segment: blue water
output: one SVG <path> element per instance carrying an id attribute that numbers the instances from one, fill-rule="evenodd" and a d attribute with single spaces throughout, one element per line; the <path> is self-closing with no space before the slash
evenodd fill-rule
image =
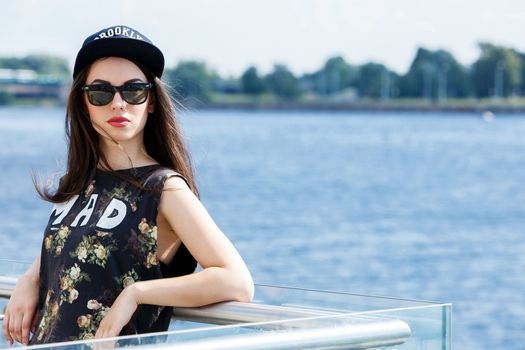
<path id="1" fill-rule="evenodd" d="M 217 222 L 241 252 L 258 283 L 285 285 L 448 302 L 453 303 L 453 347 L 459 349 L 525 349 L 525 119 L 520 116 L 498 116 L 490 124 L 475 114 L 331 113 L 219 112 L 193 112 L 182 115 L 183 126 L 192 151 L 203 201 Z M 12 109 L 0 109 L 0 167 L 2 171 L 0 186 L 0 243 L 4 258 L 31 260 L 37 255 L 50 206 L 36 198 L 29 172 L 34 170 L 45 176 L 64 167 L 63 112 L 58 109 Z"/>

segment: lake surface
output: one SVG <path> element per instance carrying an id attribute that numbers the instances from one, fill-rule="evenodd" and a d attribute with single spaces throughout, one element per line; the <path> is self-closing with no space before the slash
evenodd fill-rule
<path id="1" fill-rule="evenodd" d="M 474 114 L 365 113 L 215 112 L 185 112 L 181 117 L 196 169 L 203 202 L 219 225 L 235 244 L 248 264 L 257 283 L 273 284 L 447 302 L 453 303 L 453 346 L 457 349 L 524 349 L 525 340 L 525 119 L 520 116 L 499 116 L 489 123 Z M 32 260 L 39 253 L 42 236 L 51 206 L 36 197 L 29 175 L 33 169 L 44 178 L 64 167 L 63 111 L 59 109 L 0 108 L 0 209 L 2 259 Z"/>

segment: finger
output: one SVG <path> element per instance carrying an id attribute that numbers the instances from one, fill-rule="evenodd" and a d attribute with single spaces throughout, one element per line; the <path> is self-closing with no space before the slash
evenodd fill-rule
<path id="1" fill-rule="evenodd" d="M 20 314 L 15 318 L 14 329 L 14 335 L 12 331 L 12 334 L 17 342 L 21 343 L 22 342 L 21 335 L 22 324 L 23 318 L 23 313 L 21 316 Z"/>
<path id="2" fill-rule="evenodd" d="M 25 313 L 22 320 L 21 338 L 22 344 L 27 345 L 29 341 L 29 333 L 31 326 L 31 324 L 33 319 L 33 315 L 29 313 Z"/>
<path id="3" fill-rule="evenodd" d="M 3 327 L 3 332 L 4 336 L 9 343 L 11 347 L 12 344 L 13 346 L 13 339 L 10 334 L 9 330 L 10 318 L 8 313 L 7 312 L 4 316 Z"/>
<path id="4" fill-rule="evenodd" d="M 13 339 L 14 341 L 18 341 L 16 337 L 16 331 L 15 333 L 16 327 L 16 318 L 17 318 L 16 314 L 15 314 L 10 317 L 9 328 L 8 326 L 8 331 L 10 335 Z"/>
<path id="5" fill-rule="evenodd" d="M 39 313 L 37 312 L 35 312 L 31 323 L 31 332 L 34 333 L 35 333 L 37 325 Z"/>
<path id="6" fill-rule="evenodd" d="M 9 328 L 8 326 L 8 331 L 10 335 L 13 339 L 15 341 L 17 341 L 16 336 L 15 329 L 16 331 L 16 314 L 15 314 L 10 317 Z"/>

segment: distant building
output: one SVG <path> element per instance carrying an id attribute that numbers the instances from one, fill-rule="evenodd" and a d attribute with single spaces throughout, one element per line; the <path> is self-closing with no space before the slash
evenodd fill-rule
<path id="1" fill-rule="evenodd" d="M 39 76 L 36 71 L 25 69 L 0 69 L 0 93 L 6 93 L 12 96 L 16 99 L 33 98 L 51 98 L 61 102 L 65 101 L 64 81 L 55 77 Z"/>

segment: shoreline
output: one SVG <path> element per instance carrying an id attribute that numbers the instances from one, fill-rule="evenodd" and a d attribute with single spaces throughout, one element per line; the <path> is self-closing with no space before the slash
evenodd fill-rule
<path id="1" fill-rule="evenodd" d="M 418 112 L 427 113 L 431 112 L 446 113 L 464 113 L 497 114 L 501 113 L 506 114 L 525 114 L 525 106 L 479 104 L 481 105 L 465 105 L 461 106 L 436 104 L 420 105 L 414 105 L 371 103 L 328 103 L 286 102 L 264 103 L 251 102 L 235 103 L 206 102 L 184 101 L 181 105 L 194 110 L 241 110 L 272 111 L 316 111 L 339 112 Z"/>
<path id="2" fill-rule="evenodd" d="M 431 113 L 448 113 L 501 114 L 525 114 L 525 105 L 499 104 L 480 103 L 476 104 L 469 103 L 464 105 L 458 104 L 423 103 L 419 104 L 402 103 L 364 102 L 294 102 L 290 101 L 272 102 L 253 102 L 249 101 L 237 102 L 204 102 L 191 98 L 175 104 L 181 110 L 221 110 L 225 111 L 229 110 L 238 111 L 244 110 L 253 111 L 283 111 L 288 112 L 301 111 L 324 112 L 408 112 Z M 9 108 L 65 108 L 64 104 L 47 101 L 40 103 L 40 101 L 30 101 L 34 103 L 18 103 L 6 105 L 0 105 L 0 109 Z"/>

